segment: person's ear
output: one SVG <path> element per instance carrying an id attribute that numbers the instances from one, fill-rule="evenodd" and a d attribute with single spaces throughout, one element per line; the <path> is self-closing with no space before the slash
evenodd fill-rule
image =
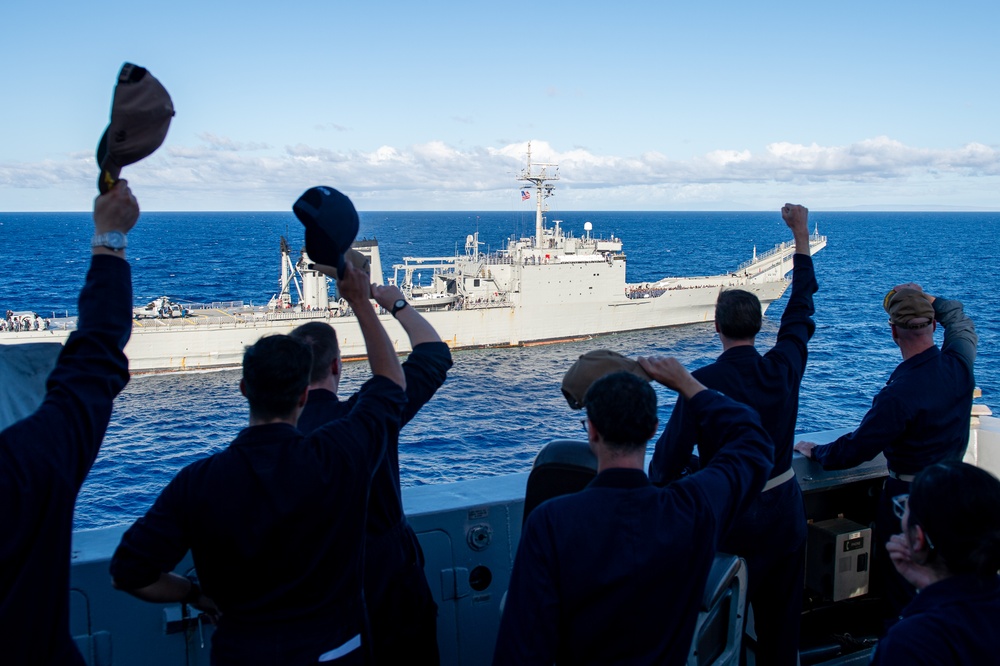
<path id="1" fill-rule="evenodd" d="M 919 556 L 919 560 L 914 559 L 920 564 L 925 563 L 931 549 L 926 533 L 920 525 L 915 525 L 910 528 L 910 533 L 909 537 L 911 548 L 913 554 Z"/>

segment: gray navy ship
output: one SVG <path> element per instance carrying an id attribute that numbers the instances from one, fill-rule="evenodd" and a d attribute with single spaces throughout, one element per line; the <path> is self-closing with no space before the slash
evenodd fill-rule
<path id="1" fill-rule="evenodd" d="M 566 231 L 560 220 L 547 221 L 548 201 L 560 176 L 555 164 L 533 163 L 529 144 L 527 164 L 517 178 L 535 191 L 536 217 L 534 236 L 509 239 L 503 250 L 481 253 L 478 232 L 467 236 L 463 251 L 451 257 L 407 257 L 393 268 L 392 282 L 401 288 L 411 305 L 421 310 L 450 348 L 508 347 L 584 339 L 599 335 L 712 321 L 719 291 L 738 287 L 756 294 L 765 308 L 786 291 L 795 243 L 788 241 L 750 259 L 731 272 L 703 277 L 666 277 L 654 282 L 628 283 L 623 239 L 597 237 L 588 221 L 579 237 Z M 344 359 L 363 359 L 366 350 L 357 320 L 325 275 L 309 268 L 311 262 L 304 250 L 294 262 L 286 240 L 281 241 L 281 290 L 266 307 L 249 307 L 240 302 L 178 305 L 165 296 L 135 310 L 134 330 L 125 351 L 133 373 L 196 370 L 240 366 L 244 348 L 266 334 L 286 333 L 308 320 L 325 320 L 336 328 Z M 64 342 L 73 326 L 72 320 L 5 334 L 3 343 Z M 353 247 L 369 257 L 372 279 L 379 284 L 384 280 L 377 240 L 359 240 Z M 380 317 L 401 354 L 409 351 L 407 336 L 391 316 L 383 312 Z M 827 238 L 814 232 L 810 242 L 813 255 L 826 246 Z"/>

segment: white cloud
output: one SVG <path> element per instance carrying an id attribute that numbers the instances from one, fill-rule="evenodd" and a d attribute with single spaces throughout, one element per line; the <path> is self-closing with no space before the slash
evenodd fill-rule
<path id="1" fill-rule="evenodd" d="M 671 209 L 738 201 L 752 207 L 781 193 L 809 195 L 843 207 L 861 204 L 922 201 L 952 205 L 964 205 L 952 200 L 961 192 L 967 205 L 1000 209 L 996 195 L 1000 165 L 1000 149 L 977 142 L 946 150 L 909 146 L 883 135 L 844 146 L 775 142 L 756 152 L 744 147 L 723 148 L 683 161 L 653 151 L 634 156 L 600 155 L 580 146 L 561 151 L 544 140 L 531 142 L 533 164 L 559 164 L 560 188 L 559 208 L 567 209 Z M 302 144 L 276 148 L 264 143 L 242 143 L 212 134 L 202 134 L 198 145 L 169 145 L 138 165 L 126 168 L 125 175 L 143 186 L 152 209 L 196 210 L 208 205 L 214 209 L 282 210 L 303 190 L 319 182 L 332 185 L 365 202 L 368 209 L 509 209 L 511 192 L 520 187 L 515 178 L 523 169 L 528 142 L 464 149 L 439 141 L 407 146 L 380 146 L 370 151 L 340 150 Z M 35 163 L 0 163 L 0 199 L 7 210 L 81 209 L 80 192 L 92 190 L 97 170 L 90 154 L 76 154 Z"/>
<path id="2" fill-rule="evenodd" d="M 214 150 L 239 152 L 246 151 L 268 150 L 270 146 L 264 143 L 252 142 L 236 142 L 226 137 L 220 137 L 210 133 L 202 133 L 197 137 L 206 143 Z"/>

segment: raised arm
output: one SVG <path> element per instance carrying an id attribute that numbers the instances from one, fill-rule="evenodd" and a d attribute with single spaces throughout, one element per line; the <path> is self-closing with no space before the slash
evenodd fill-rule
<path id="1" fill-rule="evenodd" d="M 373 375 L 386 377 L 404 389 L 406 386 L 405 377 L 391 341 L 369 301 L 372 296 L 373 286 L 367 282 L 367 275 L 347 262 L 343 276 L 339 278 L 337 286 L 341 296 L 345 298 L 355 313 L 364 338 Z M 337 277 L 337 272 L 335 267 L 316 264 L 315 268 L 332 277 Z"/>
<path id="2" fill-rule="evenodd" d="M 937 298 L 932 301 L 937 321 L 945 328 L 942 352 L 954 354 L 962 358 L 971 370 L 974 364 L 977 352 L 978 338 L 973 320 L 965 315 L 963 305 L 960 301 Z"/>
<path id="3" fill-rule="evenodd" d="M 47 392 L 43 403 L 33 415 L 12 426 L 3 435 L 14 441 L 34 441 L 33 449 L 38 455 L 21 456 L 21 462 L 28 467 L 22 472 L 29 477 L 40 474 L 53 478 L 72 479 L 78 489 L 95 459 L 109 422 L 114 399 L 128 382 L 128 363 L 123 351 L 131 332 L 132 289 L 130 267 L 124 259 L 124 251 L 95 246 L 84 286 L 80 293 L 78 327 L 69 337 L 46 384 Z M 126 233 L 136 224 L 140 207 L 123 179 L 111 191 L 95 199 L 94 214 L 95 236 L 111 231 Z"/>
<path id="4" fill-rule="evenodd" d="M 704 386 L 685 369 L 676 359 L 660 357 L 639 357 L 638 362 L 654 380 L 680 393 L 665 429 L 656 443 L 648 471 L 650 481 L 657 486 L 664 486 L 680 477 L 686 468 L 692 463 L 694 445 L 700 444 L 698 434 L 698 420 L 690 405 L 690 399 L 705 390 Z"/>
<path id="5" fill-rule="evenodd" d="M 809 243 L 808 220 L 808 209 L 801 205 L 786 203 L 781 210 L 782 217 L 788 227 L 792 230 L 796 248 L 796 254 L 812 255 Z"/>
<path id="6" fill-rule="evenodd" d="M 676 358 L 668 357 L 638 357 L 637 361 L 642 367 L 654 380 L 675 391 L 685 398 L 689 400 L 702 391 L 707 390 L 705 386 L 692 376 Z"/>
<path id="7" fill-rule="evenodd" d="M 441 342 L 440 337 L 436 331 L 416 309 L 408 304 L 396 310 L 394 316 L 401 325 L 408 336 L 412 347 L 429 342 Z M 400 290 L 395 285 L 371 285 L 372 296 L 381 307 L 388 311 L 392 312 L 398 302 L 406 303 L 404 296 Z"/>
<path id="8" fill-rule="evenodd" d="M 682 397 L 678 397 L 666 426 L 655 444 L 654 451 L 648 470 L 649 479 L 654 485 L 663 486 L 681 476 L 684 470 L 691 462 L 694 448 L 697 443 L 696 423 L 688 412 L 687 401 Z"/>
<path id="9" fill-rule="evenodd" d="M 688 403 L 689 412 L 696 423 L 698 440 L 717 452 L 703 469 L 681 481 L 680 493 L 695 486 L 701 488 L 718 520 L 719 535 L 724 534 L 735 518 L 760 491 L 773 468 L 774 446 L 754 410 L 715 391 L 709 391 L 688 372 L 675 358 L 641 358 L 637 360 L 651 377 L 682 395 Z"/>
<path id="10" fill-rule="evenodd" d="M 676 403 L 666 427 L 655 445 L 654 452 L 649 468 L 649 475 L 652 482 L 657 485 L 664 485 L 678 477 L 686 464 L 690 461 L 693 448 L 697 441 L 696 421 L 689 412 L 687 402 L 690 397 L 705 389 L 676 359 L 661 357 L 639 357 L 638 362 L 649 375 L 658 382 L 681 393 Z"/>
<path id="11" fill-rule="evenodd" d="M 790 297 L 783 313 L 775 347 L 764 355 L 768 358 L 782 357 L 788 365 L 790 375 L 798 381 L 804 371 L 807 358 L 807 344 L 815 331 L 815 323 L 812 318 L 815 312 L 813 296 L 818 290 L 813 261 L 810 254 L 808 228 L 808 209 L 800 205 L 786 204 L 782 209 L 782 216 L 786 224 L 793 232 L 797 249 L 793 257 L 793 277 Z"/>
<path id="12" fill-rule="evenodd" d="M 431 399 L 438 388 L 444 383 L 447 372 L 452 364 L 450 351 L 433 327 L 420 312 L 408 304 L 398 307 L 399 303 L 406 303 L 404 296 L 397 286 L 391 285 L 384 286 L 372 285 L 373 297 L 380 306 L 390 312 L 395 311 L 395 317 L 407 334 L 411 345 L 412 351 L 403 366 L 406 382 L 407 404 L 403 411 L 401 423 L 405 425 L 413 418 L 423 405 Z"/>

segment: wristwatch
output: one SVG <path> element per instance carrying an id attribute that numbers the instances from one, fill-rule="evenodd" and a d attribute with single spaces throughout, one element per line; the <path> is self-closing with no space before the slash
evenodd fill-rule
<path id="1" fill-rule="evenodd" d="M 394 302 L 391 310 L 391 314 L 395 317 L 399 311 L 408 305 L 407 301 L 403 299 L 399 299 Z"/>
<path id="2" fill-rule="evenodd" d="M 114 251 L 124 250 L 127 246 L 127 238 L 125 234 L 119 231 L 110 231 L 103 233 L 93 235 L 91 243 L 91 247 L 105 247 Z"/>

